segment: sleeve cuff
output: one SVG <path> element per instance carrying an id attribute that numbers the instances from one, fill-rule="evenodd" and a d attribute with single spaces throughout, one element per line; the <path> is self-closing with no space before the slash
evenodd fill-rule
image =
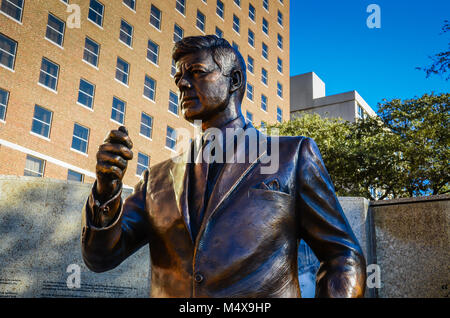
<path id="1" fill-rule="evenodd" d="M 90 225 L 94 225 L 96 227 L 102 227 L 107 226 L 115 222 L 118 214 L 117 212 L 120 207 L 122 190 L 122 184 L 121 182 L 116 193 L 109 199 L 106 202 L 102 203 L 98 200 L 98 195 L 96 192 L 97 179 L 95 181 L 92 188 L 92 190 L 88 200 L 88 205 L 90 209 L 90 214 L 88 218 Z M 101 222 L 103 215 L 111 215 L 112 212 L 116 216 L 110 221 L 108 225 L 104 225 L 102 226 Z"/>

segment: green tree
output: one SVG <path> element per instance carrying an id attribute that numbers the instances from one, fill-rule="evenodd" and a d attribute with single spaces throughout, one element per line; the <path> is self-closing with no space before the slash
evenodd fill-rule
<path id="1" fill-rule="evenodd" d="M 447 82 L 450 78 L 450 42 L 449 42 L 447 51 L 440 52 L 429 57 L 432 61 L 431 65 L 425 68 L 417 67 L 417 69 L 422 70 L 426 72 L 426 76 L 427 78 L 433 75 L 439 75 L 444 76 L 444 78 Z M 450 25 L 446 19 L 442 28 L 442 34 L 444 34 L 450 30 Z"/>
<path id="2" fill-rule="evenodd" d="M 383 102 L 379 107 L 378 114 L 388 129 L 400 138 L 400 149 L 402 156 L 402 165 L 405 169 L 404 186 L 409 196 L 428 195 L 434 195 L 446 193 L 450 191 L 449 183 L 450 179 L 449 161 L 450 155 L 450 109 L 449 103 L 450 93 L 437 94 L 426 94 L 421 97 L 402 101 L 398 99 Z"/>
<path id="3" fill-rule="evenodd" d="M 399 142 L 398 137 L 385 128 L 379 120 L 369 118 L 352 123 L 337 119 L 323 118 L 316 114 L 305 114 L 305 115 L 290 121 L 268 127 L 268 134 L 272 128 L 278 128 L 280 135 L 300 135 L 313 138 L 320 149 L 326 167 L 333 181 L 337 195 L 342 196 L 361 196 L 372 200 L 401 195 L 398 186 L 398 181 L 394 176 L 399 176 L 400 157 L 397 146 Z"/>
<path id="4" fill-rule="evenodd" d="M 389 101 L 385 100 L 379 106 L 379 117 L 370 117 L 351 123 L 336 119 L 322 118 L 318 115 L 308 114 L 290 121 L 267 127 L 269 133 L 272 128 L 278 128 L 280 135 L 301 135 L 313 138 L 318 145 L 326 166 L 335 186 L 337 194 L 341 196 L 362 196 L 371 200 L 448 193 L 449 189 L 449 110 L 448 106 L 449 94 L 425 95 L 419 98 L 403 101 L 396 99 Z"/>

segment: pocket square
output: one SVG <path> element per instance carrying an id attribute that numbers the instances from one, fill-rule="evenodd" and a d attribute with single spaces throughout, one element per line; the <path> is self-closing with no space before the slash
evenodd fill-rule
<path id="1" fill-rule="evenodd" d="M 276 191 L 280 191 L 280 185 L 277 178 L 272 180 L 263 181 L 254 188 L 261 189 Z"/>

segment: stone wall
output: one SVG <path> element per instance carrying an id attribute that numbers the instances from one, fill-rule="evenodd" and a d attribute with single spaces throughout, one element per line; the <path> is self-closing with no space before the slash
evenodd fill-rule
<path id="1" fill-rule="evenodd" d="M 108 272 L 99 274 L 89 271 L 82 260 L 80 245 L 81 209 L 91 189 L 91 185 L 28 177 L 20 177 L 0 176 L 0 297 L 149 297 L 149 250 L 144 248 L 140 250 L 115 269 Z M 71 289 L 67 287 L 66 281 L 73 272 L 67 270 L 72 263 L 80 267 L 81 288 Z M 124 196 L 129 195 L 132 191 L 124 190 Z"/>
<path id="2" fill-rule="evenodd" d="M 381 276 L 381 288 L 375 289 L 378 297 L 450 297 L 450 195 L 437 196 L 372 202 L 369 211 L 371 218 L 372 228 L 370 242 L 372 253 L 369 262 L 379 264 Z"/>
<path id="3" fill-rule="evenodd" d="M 149 297 L 149 249 L 144 247 L 116 268 L 105 273 L 93 273 L 85 266 L 81 256 L 80 241 L 81 211 L 92 185 L 28 177 L 0 176 L 0 297 Z M 450 280 L 449 261 L 449 245 L 450 195 L 438 197 L 376 202 L 370 203 L 364 198 L 338 198 L 352 227 L 362 247 L 368 264 L 379 264 L 381 272 L 381 288 L 369 288 L 366 297 L 448 297 Z M 80 268 L 81 288 L 69 289 L 66 282 L 73 274 L 71 265 Z M 131 193 L 131 189 L 124 189 L 124 198 Z"/>

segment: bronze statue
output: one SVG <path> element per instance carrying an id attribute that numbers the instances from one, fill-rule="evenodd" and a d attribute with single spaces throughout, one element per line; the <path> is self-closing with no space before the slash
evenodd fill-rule
<path id="1" fill-rule="evenodd" d="M 269 150 L 257 154 L 256 159 L 250 160 L 252 150 L 246 138 L 225 137 L 220 145 L 232 141 L 233 147 L 223 149 L 227 158 L 244 157 L 244 161 L 213 162 L 206 165 L 193 160 L 196 149 L 201 151 L 207 142 L 203 135 L 198 143 L 193 141 L 189 150 L 182 154 L 187 161 L 169 159 L 144 172 L 142 179 L 135 187 L 133 194 L 122 203 L 121 197 L 122 181 L 128 162 L 132 157 L 132 143 L 125 128 L 111 131 L 100 147 L 97 156 L 97 178 L 83 211 L 82 232 L 82 253 L 86 265 L 95 272 L 102 272 L 114 268 L 142 246 L 149 244 L 151 251 L 151 297 L 300 297 L 297 267 L 297 251 L 299 239 L 303 238 L 322 262 L 317 275 L 316 297 L 363 297 L 365 288 L 366 267 L 362 251 L 345 217 L 317 147 L 312 139 L 303 137 L 266 137 L 267 145 L 279 145 L 278 169 L 272 173 L 261 173 L 266 163 L 262 160 Z M 225 39 L 209 36 L 187 37 L 176 43 L 173 52 L 177 69 L 175 80 L 180 92 L 180 104 L 184 118 L 189 121 L 202 120 L 202 131 L 215 127 L 225 134 L 228 128 L 243 132 L 255 131 L 259 138 L 265 139 L 250 123 L 246 123 L 241 113 L 241 103 L 246 87 L 246 67 L 242 56 Z"/>

